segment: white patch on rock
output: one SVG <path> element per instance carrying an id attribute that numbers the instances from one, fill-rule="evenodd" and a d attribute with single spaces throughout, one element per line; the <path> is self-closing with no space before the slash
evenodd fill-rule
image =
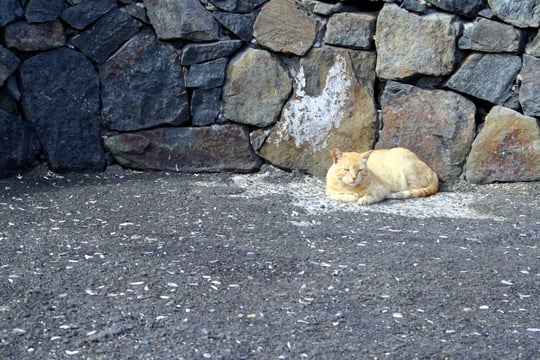
<path id="1" fill-rule="evenodd" d="M 320 151 L 326 147 L 326 139 L 330 130 L 338 127 L 343 117 L 346 103 L 346 96 L 354 80 L 349 75 L 345 58 L 341 55 L 337 55 L 334 63 L 328 72 L 324 88 L 318 96 L 306 95 L 305 89 L 306 83 L 304 68 L 300 67 L 294 78 L 296 85 L 295 99 L 291 100 L 285 107 L 283 111 L 282 126 L 278 134 L 281 139 L 288 140 L 290 135 L 294 138 L 295 144 L 299 149 L 303 144 L 308 144 L 313 151 Z M 279 140 L 276 140 L 276 145 L 279 145 Z"/>

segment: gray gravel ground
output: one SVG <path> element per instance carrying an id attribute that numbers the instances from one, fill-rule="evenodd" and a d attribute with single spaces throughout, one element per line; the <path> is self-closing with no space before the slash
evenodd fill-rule
<path id="1" fill-rule="evenodd" d="M 209 174 L 203 175 L 115 172 L 96 175 L 64 175 L 40 173 L 0 180 L 0 359 L 483 359 L 540 359 L 540 183 L 501 184 L 476 187 L 464 184 L 449 186 L 432 198 L 388 201 L 369 207 L 332 203 L 324 198 L 321 180 L 268 170 L 252 175 Z"/>

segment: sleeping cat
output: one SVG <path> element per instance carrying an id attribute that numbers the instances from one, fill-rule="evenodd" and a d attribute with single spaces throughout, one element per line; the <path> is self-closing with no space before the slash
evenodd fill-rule
<path id="1" fill-rule="evenodd" d="M 326 175 L 326 195 L 332 199 L 344 202 L 356 202 L 361 205 L 367 205 L 387 199 L 397 199 L 429 196 L 438 192 L 438 178 L 435 172 L 408 149 L 397 147 L 397 148 L 374 150 L 362 153 L 348 152 L 342 152 L 336 149 L 332 150 L 333 162 Z"/>

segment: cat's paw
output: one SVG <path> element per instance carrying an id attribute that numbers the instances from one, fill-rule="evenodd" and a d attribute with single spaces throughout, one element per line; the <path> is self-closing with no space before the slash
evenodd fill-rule
<path id="1" fill-rule="evenodd" d="M 358 204 L 364 206 L 369 205 L 375 202 L 376 202 L 376 198 L 375 200 L 372 196 L 365 195 L 365 196 L 360 197 L 357 201 Z"/>

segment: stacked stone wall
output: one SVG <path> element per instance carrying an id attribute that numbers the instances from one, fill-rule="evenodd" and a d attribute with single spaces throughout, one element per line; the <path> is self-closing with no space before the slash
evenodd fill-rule
<path id="1" fill-rule="evenodd" d="M 0 177 L 12 176 L 44 162 L 53 172 L 99 172 L 114 164 L 133 169 L 188 172 L 217 171 L 252 172 L 265 163 L 322 177 L 331 163 L 330 150 L 335 147 L 351 152 L 404 145 L 414 151 L 436 171 L 444 182 L 463 178 L 474 183 L 540 180 L 540 34 L 540 3 L 536 0 L 397 0 L 393 1 L 245 0 L 7 0 L 0 3 Z"/>

